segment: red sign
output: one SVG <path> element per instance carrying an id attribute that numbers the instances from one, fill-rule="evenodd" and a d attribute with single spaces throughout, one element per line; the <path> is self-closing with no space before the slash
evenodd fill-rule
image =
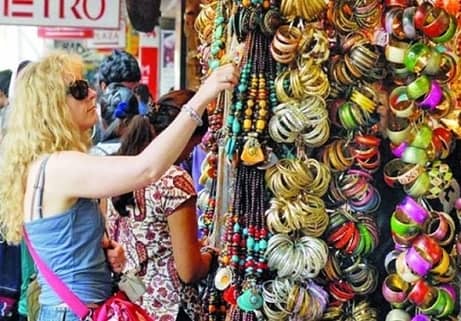
<path id="1" fill-rule="evenodd" d="M 26 25 L 49 26 L 74 27 L 96 28 L 117 29 L 119 25 L 120 7 L 120 0 L 0 0 L 0 24 Z"/>
<path id="2" fill-rule="evenodd" d="M 154 100 L 158 99 L 158 87 L 157 83 L 158 75 L 158 48 L 148 47 L 140 47 L 140 54 L 141 76 L 141 82 L 147 84 L 152 95 Z"/>
<path id="3" fill-rule="evenodd" d="M 54 39 L 58 40 L 77 39 L 86 39 L 93 38 L 94 34 L 94 29 L 78 28 L 64 28 L 42 27 L 38 27 L 38 36 L 42 38 Z"/>

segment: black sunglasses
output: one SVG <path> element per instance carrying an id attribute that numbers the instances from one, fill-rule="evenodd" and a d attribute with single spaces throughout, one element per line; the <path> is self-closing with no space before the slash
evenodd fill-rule
<path id="1" fill-rule="evenodd" d="M 68 86 L 67 93 L 68 94 L 73 95 L 71 96 L 77 100 L 83 100 L 88 97 L 89 93 L 89 83 L 85 80 L 75 80 Z"/>

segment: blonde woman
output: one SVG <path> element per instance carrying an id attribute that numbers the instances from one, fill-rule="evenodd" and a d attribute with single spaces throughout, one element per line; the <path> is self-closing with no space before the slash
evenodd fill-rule
<path id="1" fill-rule="evenodd" d="M 111 282 L 110 273 L 101 244 L 104 232 L 104 220 L 93 199 L 119 195 L 145 186 L 159 179 L 181 153 L 195 129 L 206 106 L 220 91 L 233 88 L 238 80 L 238 71 L 233 65 L 225 65 L 215 70 L 207 79 L 171 125 L 137 156 L 93 156 L 86 154 L 90 141 L 90 130 L 97 120 L 95 104 L 96 94 L 83 79 L 83 63 L 79 57 L 63 53 L 53 53 L 25 68 L 16 84 L 9 129 L 1 146 L 2 161 L 0 167 L 0 231 L 7 242 L 18 243 L 22 238 L 22 228 L 25 227 L 31 242 L 44 262 L 64 281 L 81 300 L 91 306 L 108 298 L 111 293 Z M 41 287 L 39 321 L 61 320 L 66 321 L 79 319 L 62 302 L 39 273 Z M 111 264 L 121 270 L 123 262 L 112 260 Z"/>

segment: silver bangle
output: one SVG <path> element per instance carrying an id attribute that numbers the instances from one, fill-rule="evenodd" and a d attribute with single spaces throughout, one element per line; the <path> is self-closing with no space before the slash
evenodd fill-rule
<path id="1" fill-rule="evenodd" d="M 203 122 L 201 118 L 195 109 L 186 104 L 182 106 L 182 110 L 188 113 L 188 114 L 196 123 L 198 127 L 202 126 L 203 124 Z"/>

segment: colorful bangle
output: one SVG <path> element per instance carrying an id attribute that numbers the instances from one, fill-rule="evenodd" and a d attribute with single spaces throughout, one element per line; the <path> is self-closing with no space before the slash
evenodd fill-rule
<path id="1" fill-rule="evenodd" d="M 411 270 L 418 275 L 422 277 L 426 276 L 429 272 L 432 267 L 432 264 L 426 260 L 418 252 L 416 248 L 412 246 L 407 252 L 405 258 L 406 263 Z"/>
<path id="2" fill-rule="evenodd" d="M 395 145 L 397 145 L 407 140 L 412 132 L 412 127 L 411 127 L 408 119 L 406 118 L 394 117 L 390 117 L 389 120 L 388 127 L 386 130 L 387 135 L 390 141 Z"/>
<path id="3" fill-rule="evenodd" d="M 421 228 L 422 227 L 415 223 L 410 222 L 409 220 L 405 218 L 405 217 L 401 211 L 398 210 L 393 212 L 390 222 L 391 232 L 403 237 L 408 237 L 415 236 L 420 233 L 421 229 Z"/>
<path id="4" fill-rule="evenodd" d="M 398 158 L 401 158 L 405 149 L 410 145 L 406 142 L 403 142 L 398 145 L 394 146 L 391 146 L 391 150 L 393 155 Z"/>
<path id="5" fill-rule="evenodd" d="M 404 12 L 403 10 L 402 22 L 403 28 L 406 38 L 410 39 L 414 39 L 417 35 L 415 26 L 413 20 L 416 11 L 416 7 L 405 7 Z"/>
<path id="6" fill-rule="evenodd" d="M 430 178 L 427 172 L 423 171 L 410 186 L 406 185 L 404 187 L 404 191 L 409 195 L 416 198 L 420 197 L 426 194 L 428 191 L 430 187 Z"/>
<path id="7" fill-rule="evenodd" d="M 389 106 L 392 112 L 398 117 L 405 118 L 409 118 L 413 114 L 414 110 L 414 102 L 409 99 L 407 92 L 407 86 L 398 86 L 392 90 L 389 96 Z"/>
<path id="8" fill-rule="evenodd" d="M 425 149 L 418 148 L 413 146 L 408 146 L 403 153 L 402 158 L 403 162 L 414 164 L 418 164 L 424 167 L 428 160 L 428 156 Z"/>
<path id="9" fill-rule="evenodd" d="M 430 16 L 434 16 L 434 12 L 437 15 L 435 19 L 426 24 L 429 19 L 425 19 L 424 24 L 421 29 L 423 33 L 427 36 L 431 38 L 438 37 L 445 33 L 448 30 L 451 19 L 447 12 L 439 8 L 435 8 L 431 10 Z M 426 18 L 429 16 L 428 14 Z"/>
<path id="10" fill-rule="evenodd" d="M 432 37 L 434 38 L 430 39 L 436 43 L 445 43 L 451 40 L 455 34 L 457 29 L 457 22 L 455 17 L 451 16 L 450 15 L 450 20 L 449 25 L 446 31 L 441 35 L 437 37 Z"/>
<path id="11" fill-rule="evenodd" d="M 420 42 L 416 42 L 407 49 L 403 62 L 405 66 L 409 71 L 418 73 L 424 70 L 426 66 L 428 58 L 431 54 L 431 49 L 426 45 Z"/>
<path id="12" fill-rule="evenodd" d="M 419 307 L 431 305 L 435 300 L 437 294 L 437 290 L 431 286 L 423 279 L 419 279 L 419 280 L 415 282 L 408 294 L 408 300 L 415 305 Z"/>
<path id="13" fill-rule="evenodd" d="M 426 95 L 429 91 L 431 86 L 431 82 L 428 76 L 426 75 L 421 75 L 421 76 L 417 78 L 408 85 L 407 89 L 408 97 L 415 100 Z"/>
<path id="14" fill-rule="evenodd" d="M 422 278 L 418 275 L 417 275 L 412 271 L 411 270 L 406 263 L 405 257 L 408 250 L 404 250 L 404 251 L 400 253 L 397 257 L 395 264 L 397 273 L 404 281 L 409 283 L 413 283 L 417 281 Z"/>
<path id="15" fill-rule="evenodd" d="M 432 130 L 428 125 L 424 124 L 418 128 L 418 129 L 413 140 L 411 141 L 410 146 L 419 148 L 424 149 L 429 148 L 427 147 L 431 144 L 432 138 Z"/>
<path id="16" fill-rule="evenodd" d="M 398 64 L 402 64 L 404 62 L 405 54 L 409 47 L 409 44 L 405 42 L 395 41 L 396 42 L 392 42 L 385 47 L 385 56 L 387 60 L 387 61 Z"/>
<path id="17" fill-rule="evenodd" d="M 448 253 L 445 249 L 442 249 L 442 257 L 439 263 L 430 270 L 431 273 L 440 275 L 444 275 L 448 270 L 450 266 L 450 257 Z"/>
<path id="18" fill-rule="evenodd" d="M 411 197 L 410 196 L 406 196 L 397 206 L 397 208 L 401 211 L 410 219 L 416 223 L 422 226 L 423 226 L 430 217 L 430 213 L 419 204 Z"/>
<path id="19" fill-rule="evenodd" d="M 425 234 L 421 234 L 414 240 L 413 245 L 424 258 L 429 261 L 434 265 L 439 263 L 442 256 L 442 249 L 438 243 L 433 239 Z"/>
<path id="20" fill-rule="evenodd" d="M 422 100 L 417 102 L 419 106 L 425 109 L 429 109 L 430 111 L 434 111 L 441 101 L 442 101 L 443 95 L 442 89 L 438 82 L 434 80 L 431 81 L 431 86 L 430 90 Z"/>
<path id="21" fill-rule="evenodd" d="M 405 301 L 407 297 L 407 293 L 409 289 L 409 284 L 403 280 L 396 274 L 390 274 L 384 279 L 382 287 L 382 292 L 383 296 L 389 303 L 394 304 L 399 304 Z"/>

